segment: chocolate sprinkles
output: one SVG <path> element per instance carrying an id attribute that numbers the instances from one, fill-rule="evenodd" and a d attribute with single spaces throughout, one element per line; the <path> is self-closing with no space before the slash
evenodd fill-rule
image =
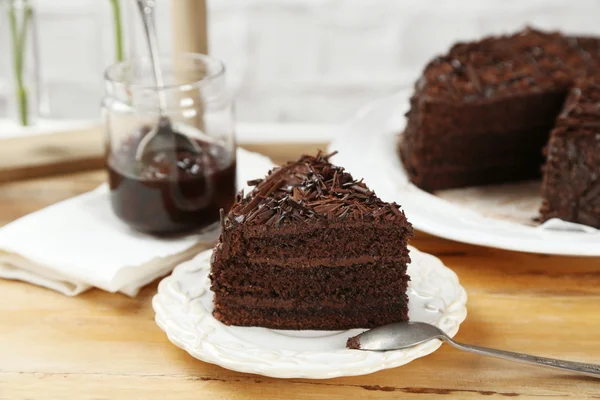
<path id="1" fill-rule="evenodd" d="M 476 42 L 458 43 L 449 50 L 447 54 L 436 58 L 428 64 L 422 76 L 415 85 L 415 90 L 420 93 L 430 94 L 436 98 L 443 94 L 449 99 L 459 99 L 466 102 L 481 101 L 513 92 L 534 88 L 552 88 L 563 85 L 569 85 L 571 76 L 577 75 L 584 76 L 597 74 L 597 64 L 600 57 L 600 46 L 591 39 L 563 35 L 558 32 L 545 32 L 532 29 L 527 29 L 512 35 L 490 36 Z"/>
<path id="2" fill-rule="evenodd" d="M 238 195 L 228 217 L 222 224 L 247 224 L 280 227 L 291 221 L 308 221 L 317 220 L 330 221 L 349 218 L 353 220 L 373 219 L 406 221 L 404 214 L 398 205 L 383 202 L 368 188 L 362 180 L 356 180 L 342 168 L 332 165 L 328 160 L 336 153 L 326 154 L 320 152 L 315 156 L 303 155 L 300 159 L 270 171 L 266 178 L 252 180 L 247 183 L 255 188 L 246 196 Z"/>

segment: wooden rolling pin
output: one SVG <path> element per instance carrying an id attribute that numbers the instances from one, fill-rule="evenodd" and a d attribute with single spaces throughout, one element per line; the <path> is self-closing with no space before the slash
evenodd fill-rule
<path id="1" fill-rule="evenodd" d="M 171 20 L 173 41 L 172 46 L 174 55 L 186 52 L 208 54 L 207 31 L 207 13 L 205 0 L 171 0 Z M 196 93 L 186 93 L 185 96 L 189 96 L 198 97 L 197 106 L 197 113 L 195 118 L 186 120 L 186 123 L 194 125 L 199 130 L 204 131 L 205 127 L 203 116 L 203 106 L 200 101 L 200 92 Z M 176 72 L 176 78 L 179 84 L 197 81 L 203 77 L 203 73 L 199 73 L 199 71 L 187 71 L 183 68 Z M 177 63 L 177 58 L 175 58 L 173 63 Z"/>
<path id="2" fill-rule="evenodd" d="M 206 4 L 206 0 L 171 0 L 171 13 L 173 41 L 173 49 L 174 53 L 189 52 L 208 54 L 207 15 Z"/>

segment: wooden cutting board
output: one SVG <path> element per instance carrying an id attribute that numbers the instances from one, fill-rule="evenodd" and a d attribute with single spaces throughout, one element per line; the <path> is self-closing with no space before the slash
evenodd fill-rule
<path id="1" fill-rule="evenodd" d="M 103 142 L 104 138 L 103 127 L 99 125 L 96 127 L 64 132 L 53 133 L 0 140 L 0 183 L 35 177 L 60 174 L 71 172 L 88 170 L 103 167 L 104 147 Z"/>
<path id="2" fill-rule="evenodd" d="M 103 168 L 104 164 L 104 134 L 102 125 L 97 127 L 72 131 L 0 140 L 0 184 L 24 179 L 66 174 Z M 269 157 L 276 163 L 284 163 L 289 160 L 296 160 L 300 154 L 313 154 L 318 150 L 326 150 L 327 145 L 323 142 L 310 141 L 299 143 L 270 143 L 266 147 L 264 143 L 252 143 L 242 140 L 238 143 L 247 150 L 261 153 Z M 286 126 L 271 128 L 281 130 L 281 136 L 286 138 Z M 238 128 L 244 130 L 243 125 Z"/>

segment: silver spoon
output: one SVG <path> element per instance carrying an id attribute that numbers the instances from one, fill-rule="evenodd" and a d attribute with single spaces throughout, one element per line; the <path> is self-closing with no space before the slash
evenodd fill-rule
<path id="1" fill-rule="evenodd" d="M 382 351 L 408 348 L 435 339 L 440 339 L 456 348 L 473 353 L 490 356 L 512 361 L 557 369 L 600 378 L 600 365 L 581 363 L 541 357 L 520 353 L 506 351 L 459 343 L 452 339 L 436 326 L 420 322 L 406 322 L 391 324 L 369 330 L 349 339 L 346 347 L 354 349 Z"/>
<path id="2" fill-rule="evenodd" d="M 188 136 L 177 133 L 173 128 L 170 120 L 166 115 L 167 102 L 165 93 L 163 92 L 164 84 L 158 49 L 158 45 L 154 14 L 155 8 L 155 0 L 137 0 L 137 4 L 141 15 L 148 44 L 152 67 L 158 94 L 160 118 L 157 124 L 149 133 L 144 136 L 138 145 L 135 156 L 137 161 L 143 160 L 145 153 L 153 153 L 160 150 L 173 149 L 175 143 L 175 149 L 187 150 L 199 154 L 202 150 L 199 144 L 195 140 L 191 140 Z M 201 134 L 203 140 L 213 142 L 215 140 L 204 134 Z"/>

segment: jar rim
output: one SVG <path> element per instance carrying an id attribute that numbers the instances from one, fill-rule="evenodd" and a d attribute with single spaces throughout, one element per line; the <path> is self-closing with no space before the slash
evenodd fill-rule
<path id="1" fill-rule="evenodd" d="M 188 52 L 181 53 L 161 55 L 159 60 L 164 60 L 168 57 L 178 57 L 182 56 L 194 61 L 212 65 L 215 70 L 205 75 L 200 79 L 194 80 L 189 82 L 173 84 L 169 84 L 159 87 L 154 84 L 134 83 L 124 81 L 118 74 L 135 65 L 141 65 L 145 62 L 150 64 L 150 56 L 141 56 L 126 60 L 110 65 L 105 69 L 104 78 L 106 82 L 115 85 L 120 85 L 129 89 L 142 90 L 162 90 L 183 89 L 205 84 L 216 80 L 224 76 L 226 71 L 225 65 L 221 60 L 204 54 Z"/>

